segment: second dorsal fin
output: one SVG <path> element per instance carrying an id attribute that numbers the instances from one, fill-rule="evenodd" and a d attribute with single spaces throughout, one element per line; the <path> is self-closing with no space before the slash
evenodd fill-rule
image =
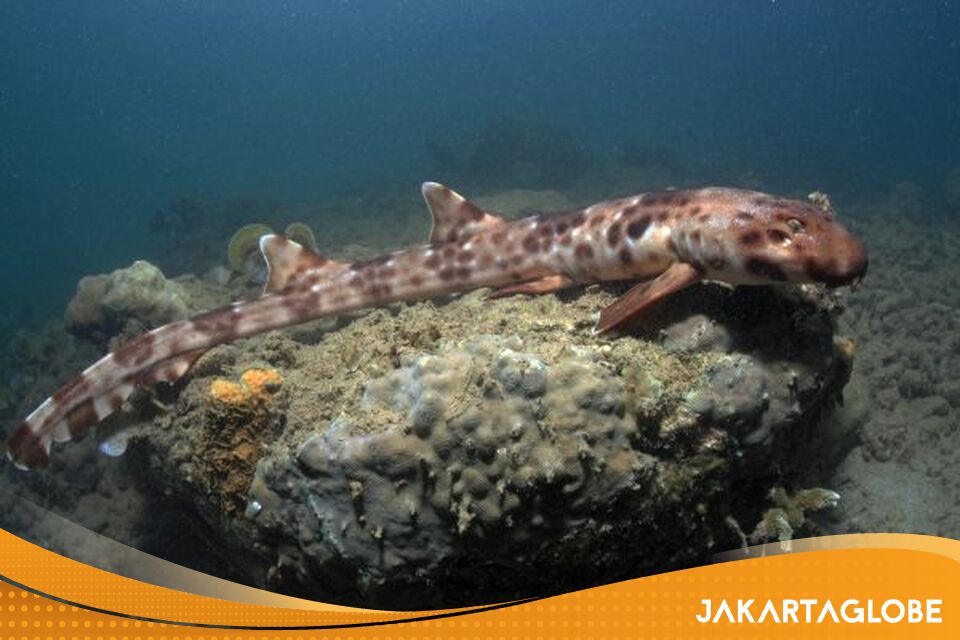
<path id="1" fill-rule="evenodd" d="M 334 261 L 310 251 L 299 244 L 280 235 L 269 234 L 261 237 L 260 248 L 268 266 L 268 274 L 264 293 L 276 293 L 284 291 L 315 278 L 332 275 L 346 268 L 346 264 Z"/>
<path id="2" fill-rule="evenodd" d="M 450 188 L 435 182 L 424 182 L 421 191 L 433 218 L 433 225 L 430 237 L 430 243 L 459 241 L 471 236 L 482 230 L 505 223 L 504 219 L 486 212 Z"/>

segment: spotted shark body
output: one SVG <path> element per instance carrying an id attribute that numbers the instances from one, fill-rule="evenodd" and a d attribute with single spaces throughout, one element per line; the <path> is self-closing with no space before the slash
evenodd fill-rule
<path id="1" fill-rule="evenodd" d="M 157 328 L 133 339 L 101 359 L 46 400 L 18 426 L 7 442 L 7 456 L 21 469 L 45 465 L 52 442 L 73 441 L 118 409 L 137 387 L 178 380 L 208 348 L 236 339 L 318 318 L 401 301 L 420 300 L 485 287 L 494 288 L 491 297 L 545 293 L 580 284 L 624 280 L 643 281 L 602 311 L 596 330 L 603 332 L 626 327 L 658 300 L 701 280 L 716 280 L 734 285 L 784 282 L 818 282 L 833 286 L 858 283 L 866 272 L 867 258 L 863 247 L 836 221 L 829 207 L 742 190 L 714 188 L 646 194 L 604 202 L 574 211 L 508 221 L 483 210 L 443 185 L 425 182 L 422 191 L 434 221 L 429 244 L 350 265 L 330 260 L 278 235 L 265 235 L 259 243 L 269 269 L 264 295 Z"/>

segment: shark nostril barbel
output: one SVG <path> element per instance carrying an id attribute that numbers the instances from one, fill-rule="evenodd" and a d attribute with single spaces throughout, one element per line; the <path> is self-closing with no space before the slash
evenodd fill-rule
<path id="1" fill-rule="evenodd" d="M 144 333 L 99 360 L 37 407 L 7 439 L 7 456 L 19 467 L 27 468 L 45 465 L 52 443 L 73 440 L 119 409 L 137 386 L 177 381 L 208 348 L 237 339 L 319 318 L 400 301 L 422 300 L 484 287 L 494 288 L 491 298 L 521 294 L 544 294 L 580 284 L 610 281 L 642 281 L 600 312 L 596 330 L 601 333 L 624 328 L 663 299 L 706 278 L 731 285 L 773 283 L 796 277 L 799 245 L 784 230 L 812 235 L 811 245 L 836 246 L 843 237 L 856 244 L 823 208 L 747 190 L 712 188 L 644 194 L 599 203 L 575 211 L 509 221 L 478 206 L 442 184 L 426 182 L 421 191 L 434 222 L 428 245 L 350 264 L 330 260 L 281 235 L 266 234 L 258 242 L 268 267 L 268 281 L 262 298 L 236 303 Z M 855 273 L 840 273 L 809 258 L 805 278 L 831 285 L 857 285 L 866 271 L 866 253 L 857 245 L 862 265 Z"/>

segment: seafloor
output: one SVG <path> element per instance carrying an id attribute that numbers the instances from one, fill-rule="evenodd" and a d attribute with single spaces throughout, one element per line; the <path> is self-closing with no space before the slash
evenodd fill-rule
<path id="1" fill-rule="evenodd" d="M 189 566 L 260 586 L 342 602 L 392 607 L 447 606 L 541 594 L 709 561 L 711 554 L 743 543 L 827 533 L 893 531 L 960 537 L 954 460 L 959 454 L 960 366 L 960 234 L 948 212 L 952 198 L 905 183 L 868 197 L 835 197 L 838 214 L 871 251 L 870 272 L 861 290 L 826 293 L 812 286 L 729 291 L 709 284 L 676 297 L 651 327 L 607 339 L 590 333 L 594 315 L 619 288 L 593 287 L 536 299 L 485 300 L 482 293 L 331 318 L 213 349 L 182 384 L 139 396 L 112 429 L 133 425 L 124 457 L 101 456 L 93 438 L 55 451 L 50 470 L 26 474 L 5 466 L 0 525 L 83 560 L 109 564 L 86 541 L 16 505 L 27 499 L 107 536 Z M 430 227 L 427 212 L 412 187 L 344 195 L 323 203 L 226 208 L 179 201 L 152 223 L 159 242 L 175 247 L 156 260 L 172 280 L 145 263 L 82 283 L 65 319 L 16 336 L 5 354 L 0 416 L 9 426 L 121 336 L 256 292 L 256 262 L 228 264 L 226 245 L 233 230 L 246 222 L 304 222 L 314 229 L 321 252 L 352 260 L 422 242 Z M 687 183 L 666 167 L 623 168 L 569 176 L 569 186 L 521 191 L 477 185 L 478 203 L 508 215 L 560 209 L 609 197 Z M 115 436 L 104 447 L 118 454 L 127 443 Z"/>

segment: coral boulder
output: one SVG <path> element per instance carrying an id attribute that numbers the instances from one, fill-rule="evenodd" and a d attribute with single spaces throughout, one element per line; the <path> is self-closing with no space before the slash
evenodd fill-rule
<path id="1" fill-rule="evenodd" d="M 849 375 L 850 359 L 833 338 L 833 304 L 811 291 L 756 288 L 732 292 L 706 285 L 675 297 L 645 333 L 610 338 L 594 334 L 595 311 L 612 300 L 611 291 L 597 288 L 558 296 L 487 301 L 480 291 L 443 303 L 400 305 L 325 324 L 309 332 L 290 330 L 215 349 L 200 360 L 171 411 L 162 415 L 130 452 L 144 458 L 136 472 L 196 513 L 216 532 L 222 560 L 252 583 L 278 591 L 356 605 L 395 608 L 450 607 L 546 594 L 704 562 L 715 551 L 736 546 L 764 517 L 773 487 L 792 487 L 793 471 L 815 464 L 822 416 L 828 413 Z M 268 401 L 269 412 L 224 412 L 224 400 L 249 387 L 241 373 L 252 369 L 283 378 L 282 390 Z"/>
<path id="2" fill-rule="evenodd" d="M 75 335 L 98 342 L 105 342 L 117 336 L 128 337 L 157 326 L 188 317 L 186 294 L 181 285 L 166 278 L 158 268 L 148 262 L 140 260 L 135 262 L 129 267 L 105 274 L 84 277 L 78 284 L 76 293 L 68 306 L 65 317 L 68 330 Z"/>

